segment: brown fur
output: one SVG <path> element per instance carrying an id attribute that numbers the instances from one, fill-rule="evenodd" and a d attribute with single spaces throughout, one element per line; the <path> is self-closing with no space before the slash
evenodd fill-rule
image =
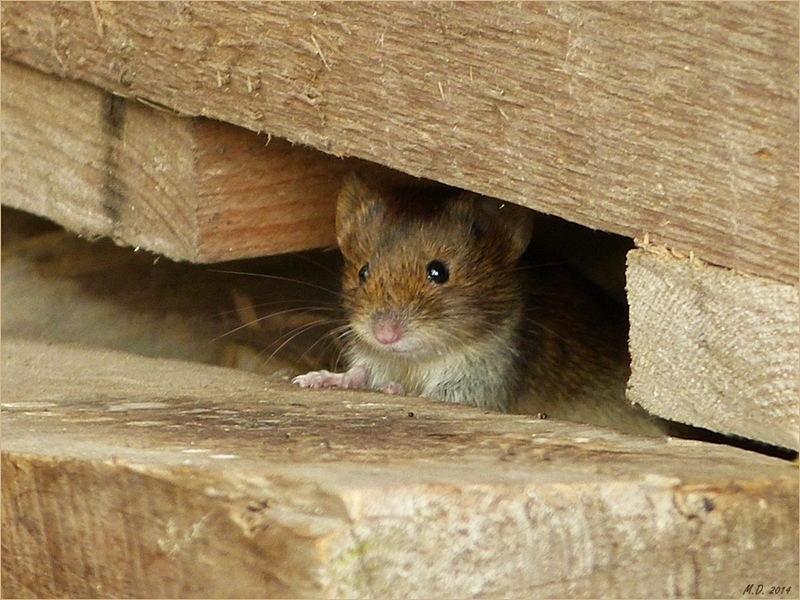
<path id="1" fill-rule="evenodd" d="M 535 263 L 528 269 L 520 268 L 520 258 L 532 238 L 532 211 L 465 192 L 446 199 L 430 192 L 384 191 L 352 175 L 345 183 L 339 197 L 336 219 L 338 240 L 345 259 L 343 279 L 344 307 L 352 330 L 344 351 L 350 365 L 367 371 L 366 387 L 380 389 L 390 381 L 399 383 L 407 393 L 505 411 L 542 414 L 552 417 L 613 426 L 628 431 L 651 434 L 662 431 L 661 423 L 625 399 L 628 364 L 624 317 L 600 310 L 592 298 L 595 291 L 567 270 Z M 383 318 L 402 328 L 405 352 L 391 352 L 374 339 L 373 326 Z M 426 265 L 437 259 L 449 267 L 450 279 L 442 285 L 427 280 Z M 358 272 L 368 263 L 369 276 L 362 282 Z"/>

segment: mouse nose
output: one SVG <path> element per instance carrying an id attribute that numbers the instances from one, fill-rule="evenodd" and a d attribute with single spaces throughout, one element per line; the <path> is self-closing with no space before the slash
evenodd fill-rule
<path id="1" fill-rule="evenodd" d="M 384 345 L 391 345 L 403 339 L 404 329 L 398 317 L 392 314 L 381 314 L 374 319 L 372 329 L 375 339 L 380 343 Z"/>

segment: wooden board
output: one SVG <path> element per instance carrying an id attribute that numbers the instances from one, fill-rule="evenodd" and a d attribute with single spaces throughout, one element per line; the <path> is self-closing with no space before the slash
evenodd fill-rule
<path id="1" fill-rule="evenodd" d="M 797 465 L 732 448 L 685 441 L 631 437 L 580 425 L 490 413 L 418 399 L 352 392 L 313 393 L 232 370 L 58 344 L 41 344 L 6 338 L 3 342 L 2 596 L 133 597 L 667 597 L 740 597 L 751 583 L 784 587 L 775 597 L 795 597 L 798 583 Z"/>
<path id="2" fill-rule="evenodd" d="M 630 313 L 629 344 L 632 362 L 632 373 L 629 383 L 629 398 L 662 417 L 725 433 L 797 449 L 800 424 L 799 382 L 800 378 L 800 304 L 796 287 L 708 265 L 688 257 L 677 257 L 662 248 L 647 246 L 630 252 L 628 256 L 627 285 Z"/>
<path id="3" fill-rule="evenodd" d="M 107 95 L 95 87 L 79 83 L 66 84 L 57 78 L 45 76 L 35 71 L 2 61 L 2 104 L 0 129 L 3 167 L 0 172 L 3 204 L 24 207 L 29 211 L 49 217 L 84 236 L 112 229 L 113 221 L 104 209 L 106 176 L 105 167 L 110 148 L 104 125 L 108 110 Z"/>
<path id="4" fill-rule="evenodd" d="M 122 95 L 144 98 L 186 114 L 208 116 L 303 143 L 336 155 L 355 156 L 421 176 L 519 203 L 592 227 L 634 237 L 648 232 L 653 242 L 694 254 L 708 261 L 796 285 L 798 267 L 798 3 L 470 3 L 466 4 L 354 3 L 42 3 L 4 2 L 2 8 L 2 56 L 52 73 L 84 80 Z"/>
<path id="5" fill-rule="evenodd" d="M 202 118 L 186 118 L 112 95 L 87 84 L 56 78 L 14 63 L 2 63 L 3 203 L 49 218 L 86 237 L 110 236 L 118 243 L 144 248 L 177 260 L 206 262 L 287 252 L 336 244 L 333 227 L 335 199 L 343 175 L 351 170 L 369 171 L 376 177 L 404 181 L 412 179 L 353 159 L 345 160 L 227 124 Z"/>

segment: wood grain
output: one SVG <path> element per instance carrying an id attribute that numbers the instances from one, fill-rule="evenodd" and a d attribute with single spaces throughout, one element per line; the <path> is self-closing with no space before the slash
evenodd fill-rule
<path id="1" fill-rule="evenodd" d="M 105 126 L 109 98 L 100 89 L 84 84 L 65 85 L 57 78 L 45 76 L 26 68 L 4 63 L 2 69 L 2 127 L 2 169 L 0 173 L 3 204 L 24 207 L 31 212 L 47 216 L 83 236 L 89 237 L 113 229 L 113 219 L 104 208 L 108 179 L 106 165 L 110 150 Z M 24 84 L 29 77 L 35 85 Z"/>
<path id="2" fill-rule="evenodd" d="M 668 252 L 652 248 L 632 250 L 628 255 L 627 286 L 630 309 L 629 347 L 632 361 L 628 395 L 633 400 L 659 416 L 720 432 L 796 449 L 800 424 L 799 381 L 800 304 L 796 287 L 673 256 Z"/>
<path id="3" fill-rule="evenodd" d="M 740 450 L 694 442 L 637 438 L 585 426 L 497 414 L 417 399 L 353 392 L 312 393 L 232 370 L 80 347 L 3 339 L 3 381 L 2 496 L 3 596 L 118 597 L 662 597 L 739 596 L 749 582 L 768 580 L 797 589 L 798 483 L 795 465 Z"/>
<path id="4" fill-rule="evenodd" d="M 343 175 L 351 169 L 370 170 L 378 178 L 412 179 L 354 160 L 342 160 L 320 152 L 209 119 L 184 117 L 109 94 L 93 86 L 50 76 L 14 63 L 4 63 L 2 93 L 3 203 L 47 217 L 86 237 L 110 236 L 119 244 L 141 247 L 180 261 L 211 262 L 335 245 L 333 226 L 335 198 Z"/>
<path id="5" fill-rule="evenodd" d="M 648 232 L 653 242 L 694 254 L 708 261 L 796 285 L 798 269 L 798 7 L 796 3 L 473 3 L 460 5 L 392 3 L 2 3 L 2 56 L 46 71 L 83 80 L 123 95 L 145 98 L 185 114 L 208 116 L 303 143 L 336 155 L 359 157 L 404 171 L 525 205 L 592 227 L 633 237 Z"/>

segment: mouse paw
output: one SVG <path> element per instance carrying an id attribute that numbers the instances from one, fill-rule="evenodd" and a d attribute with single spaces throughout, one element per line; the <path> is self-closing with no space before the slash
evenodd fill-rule
<path id="1" fill-rule="evenodd" d="M 380 391 L 389 394 L 394 395 L 405 396 L 405 391 L 402 385 L 396 382 L 388 382 L 381 386 Z"/>
<path id="2" fill-rule="evenodd" d="M 363 388 L 366 382 L 366 371 L 362 368 L 357 367 L 343 373 L 332 373 L 326 370 L 313 371 L 303 375 L 298 376 L 292 379 L 292 383 L 304 388 L 322 388 L 359 389 Z"/>

